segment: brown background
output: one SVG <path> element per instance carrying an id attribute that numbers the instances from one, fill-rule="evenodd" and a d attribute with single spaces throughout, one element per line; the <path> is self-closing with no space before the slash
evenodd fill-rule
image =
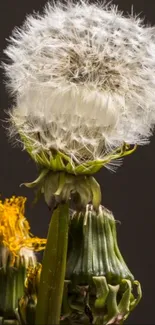
<path id="1" fill-rule="evenodd" d="M 103 204 L 113 211 L 116 219 L 121 221 L 121 225 L 118 224 L 119 245 L 127 263 L 137 279 L 141 282 L 143 290 L 143 299 L 127 321 L 126 324 L 155 324 L 155 205 L 155 138 L 152 138 L 150 145 L 140 148 L 131 156 L 125 158 L 123 165 L 114 175 L 105 169 L 103 169 L 97 174 L 97 178 L 101 185 L 103 193 Z M 0 81 L 0 117 L 1 121 L 0 134 L 0 192 L 3 197 L 9 197 L 14 194 L 27 196 L 29 201 L 27 205 L 26 214 L 31 223 L 33 233 L 42 236 L 46 236 L 50 215 L 48 210 L 44 203 L 43 198 L 34 208 L 30 207 L 33 199 L 33 191 L 23 187 L 18 187 L 22 182 L 34 180 L 37 175 L 36 167 L 27 154 L 21 151 L 17 148 L 13 148 L 8 142 L 4 128 L 5 111 L 11 104 L 2 81 L 3 78 L 1 74 Z M 6 47 L 6 39 L 10 34 L 15 25 L 20 26 L 22 23 L 26 14 L 30 13 L 34 10 L 39 11 L 46 2 L 43 0 L 0 0 L 0 57 L 2 61 L 4 57 L 2 50 Z M 134 7 L 134 12 L 142 14 L 150 24 L 155 24 L 155 0 L 118 0 L 113 2 L 119 5 L 119 9 L 130 11 L 132 3 Z"/>

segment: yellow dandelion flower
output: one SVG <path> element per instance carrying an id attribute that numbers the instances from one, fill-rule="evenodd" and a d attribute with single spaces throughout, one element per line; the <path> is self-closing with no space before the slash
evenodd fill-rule
<path id="1" fill-rule="evenodd" d="M 25 207 L 26 197 L 17 197 L 13 196 L 9 199 L 5 199 L 3 203 L 0 199 L 0 240 L 3 245 L 8 248 L 11 253 L 15 256 L 19 254 L 20 256 L 20 252 L 24 249 L 35 251 L 39 251 L 45 248 L 46 243 L 46 239 L 41 239 L 32 235 L 30 231 L 30 226 L 24 215 L 25 213 Z"/>

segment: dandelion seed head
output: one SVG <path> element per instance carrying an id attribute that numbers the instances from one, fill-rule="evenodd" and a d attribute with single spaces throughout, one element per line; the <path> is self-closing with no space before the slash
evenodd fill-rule
<path id="1" fill-rule="evenodd" d="M 42 149 L 47 152 L 53 149 L 63 152 L 78 162 L 103 159 L 105 155 L 124 143 L 144 145 L 148 142 L 154 128 L 155 120 L 155 27 L 144 26 L 140 19 L 131 15 L 126 17 L 113 5 L 90 4 L 84 1 L 74 4 L 70 2 L 64 5 L 60 3 L 53 5 L 48 3 L 42 15 L 37 14 L 28 16 L 22 28 L 14 31 L 10 40 L 10 44 L 5 51 L 11 62 L 5 65 L 5 70 L 8 80 L 7 85 L 14 99 L 14 106 L 10 113 L 12 124 L 11 134 L 20 132 L 31 141 L 34 154 Z"/>

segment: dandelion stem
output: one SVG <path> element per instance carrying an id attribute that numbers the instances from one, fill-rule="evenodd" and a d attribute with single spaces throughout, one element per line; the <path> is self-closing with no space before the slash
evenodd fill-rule
<path id="1" fill-rule="evenodd" d="M 39 290 L 38 301 L 36 312 L 36 325 L 43 325 L 47 324 L 54 325 L 59 324 L 60 320 L 61 306 L 62 302 L 66 265 L 68 239 L 69 207 L 67 203 L 65 204 L 60 204 L 53 214 L 51 220 L 49 227 L 47 243 L 43 259 L 43 264 L 41 277 Z"/>

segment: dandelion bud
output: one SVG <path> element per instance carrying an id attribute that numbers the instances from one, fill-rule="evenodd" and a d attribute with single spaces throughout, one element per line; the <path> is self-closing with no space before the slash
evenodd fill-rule
<path id="1" fill-rule="evenodd" d="M 62 316 L 61 320 L 62 324 L 69 324 L 70 321 L 73 324 L 122 324 L 129 314 L 139 301 L 141 297 L 141 293 L 140 284 L 136 281 L 126 265 L 118 248 L 115 221 L 111 212 L 100 206 L 99 213 L 96 213 L 91 205 L 88 204 L 86 214 L 74 212 L 71 220 L 67 263 L 66 272 L 66 279 L 64 289 L 64 294 L 62 308 Z M 133 287 L 137 288 L 137 298 L 134 297 L 133 291 Z"/>

